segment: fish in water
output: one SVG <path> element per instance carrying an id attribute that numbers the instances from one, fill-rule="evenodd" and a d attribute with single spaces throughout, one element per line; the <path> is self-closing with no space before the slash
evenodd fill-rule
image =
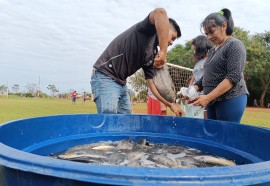
<path id="1" fill-rule="evenodd" d="M 203 167 L 207 167 L 205 163 L 198 160 L 193 157 L 189 156 L 184 156 L 186 157 L 176 158 L 176 161 L 179 168 L 181 167 L 182 168 L 192 168 Z"/>
<path id="2" fill-rule="evenodd" d="M 236 165 L 235 162 L 227 160 L 223 158 L 219 157 L 215 157 L 207 155 L 202 155 L 200 156 L 195 156 L 194 159 L 196 159 L 200 161 L 202 161 L 206 163 L 214 164 L 222 166 L 234 166 Z"/>
<path id="3" fill-rule="evenodd" d="M 176 168 L 178 167 L 177 162 L 166 156 L 162 155 L 150 155 L 148 159 L 152 161 L 158 163 L 156 164 L 162 165 L 166 167 L 172 168 Z"/>
<path id="4" fill-rule="evenodd" d="M 104 145 L 100 146 L 94 147 L 91 149 L 98 150 L 111 150 L 115 148 L 114 146 Z"/>
<path id="5" fill-rule="evenodd" d="M 135 143 L 133 141 L 129 140 L 122 140 L 118 142 L 115 143 L 117 144 L 116 148 L 120 150 L 133 150 L 135 146 Z"/>
<path id="6" fill-rule="evenodd" d="M 55 154 L 50 154 L 49 156 L 60 159 L 86 163 L 103 165 L 120 166 L 143 167 L 156 168 L 154 167 L 167 168 L 191 168 L 204 167 L 227 166 L 236 166 L 235 162 L 222 157 L 218 157 L 214 156 L 204 153 L 199 150 L 193 148 L 187 147 L 182 146 L 159 143 L 150 143 L 146 139 L 142 138 L 137 141 L 137 142 L 127 139 L 116 141 L 99 142 L 95 143 L 80 145 L 75 146 L 68 149 L 64 152 L 60 152 Z"/>

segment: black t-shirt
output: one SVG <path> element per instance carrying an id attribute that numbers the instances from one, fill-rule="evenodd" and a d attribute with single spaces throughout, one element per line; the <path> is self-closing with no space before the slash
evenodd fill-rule
<path id="1" fill-rule="evenodd" d="M 156 29 L 154 25 L 149 22 L 148 15 L 144 20 L 136 24 L 121 34 L 116 37 L 108 46 L 102 54 L 98 59 L 94 65 L 94 68 L 103 73 L 111 77 L 117 82 L 121 84 L 126 84 L 126 79 L 130 76 L 134 74 L 138 69 L 143 68 L 146 79 L 152 79 L 154 75 L 155 71 L 153 65 L 150 61 L 153 59 L 156 41 Z"/>

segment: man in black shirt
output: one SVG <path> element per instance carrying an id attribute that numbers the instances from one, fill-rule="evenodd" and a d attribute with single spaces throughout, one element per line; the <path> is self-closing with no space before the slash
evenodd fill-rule
<path id="1" fill-rule="evenodd" d="M 173 19 L 167 17 L 166 9 L 158 8 L 153 11 L 142 21 L 136 24 L 115 38 L 108 46 L 93 66 L 93 73 L 91 79 L 91 83 L 92 91 L 94 95 L 95 101 L 97 107 L 98 113 L 124 114 L 131 113 L 131 108 L 129 91 L 126 85 L 126 79 L 135 73 L 138 69 L 142 68 L 147 80 L 147 84 L 157 99 L 167 106 L 177 115 L 182 115 L 182 111 L 180 110 L 179 106 L 174 103 L 170 103 L 160 96 L 152 80 L 155 73 L 156 68 L 161 68 L 166 62 L 166 54 L 168 45 L 171 45 L 175 39 L 181 37 L 181 32 L 179 27 Z M 157 46 L 158 44 L 161 50 L 157 51 Z"/>

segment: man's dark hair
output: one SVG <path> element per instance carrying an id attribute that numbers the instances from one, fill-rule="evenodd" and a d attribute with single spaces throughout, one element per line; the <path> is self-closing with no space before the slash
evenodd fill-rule
<path id="1" fill-rule="evenodd" d="M 181 31 L 179 26 L 175 20 L 171 18 L 169 18 L 169 20 L 170 24 L 174 27 L 176 32 L 177 32 L 177 36 L 178 38 L 181 37 Z"/>

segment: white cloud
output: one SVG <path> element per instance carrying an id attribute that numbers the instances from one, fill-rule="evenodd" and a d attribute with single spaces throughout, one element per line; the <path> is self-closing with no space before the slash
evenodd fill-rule
<path id="1" fill-rule="evenodd" d="M 66 0 L 45 0 L 37 1 L 33 0 L 23 1 L 9 0 L 11 1 L 0 0 L 0 69 L 2 70 L 0 74 L 0 85 L 8 82 L 10 86 L 16 83 L 24 85 L 28 82 L 33 83 L 37 83 L 40 76 L 43 92 L 48 84 L 55 84 L 62 91 L 67 91 L 73 89 L 90 91 L 90 83 L 91 67 L 99 56 L 111 41 L 116 36 L 134 24 L 142 20 L 156 7 L 165 7 L 169 17 L 174 18 L 180 25 L 183 35 L 176 43 L 184 43 L 200 34 L 200 24 L 205 17 L 210 13 L 217 11 L 225 7 L 232 11 L 235 25 L 239 26 L 252 33 L 262 32 L 266 30 L 270 31 L 270 6 L 267 0 L 260 0 L 256 1 L 250 0 L 205 1 L 193 0 L 186 1 L 182 0 L 163 0 L 159 1 L 151 0 L 146 1 L 142 0 L 104 0 L 94 1 L 82 0 L 78 1 Z"/>

